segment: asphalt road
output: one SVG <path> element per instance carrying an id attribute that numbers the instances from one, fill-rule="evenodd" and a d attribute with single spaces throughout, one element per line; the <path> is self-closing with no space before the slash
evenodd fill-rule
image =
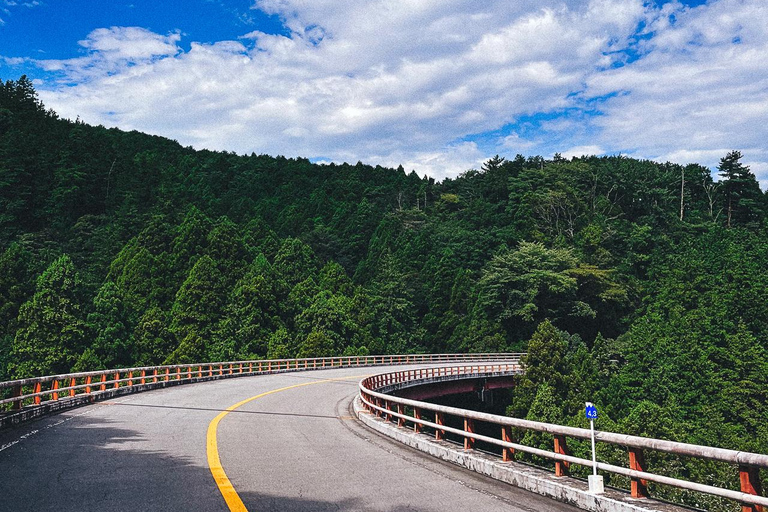
<path id="1" fill-rule="evenodd" d="M 260 394 L 275 391 L 248 402 L 221 418 L 214 436 L 218 456 L 236 494 L 249 511 L 476 511 L 573 511 L 578 510 L 433 459 L 368 430 L 351 416 L 350 407 L 359 379 L 364 373 L 383 372 L 386 368 L 356 368 L 228 379 L 139 393 L 60 413 L 16 428 L 0 432 L 0 511 L 230 511 L 209 467 L 207 436 L 212 421 L 230 406 Z"/>

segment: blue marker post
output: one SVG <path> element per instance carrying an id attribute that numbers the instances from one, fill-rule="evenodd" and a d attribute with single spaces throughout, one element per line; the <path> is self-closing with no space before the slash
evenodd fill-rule
<path id="1" fill-rule="evenodd" d="M 595 444 L 594 421 L 598 416 L 596 407 L 590 402 L 586 402 L 585 412 L 586 418 L 590 420 L 592 453 L 593 469 L 593 475 L 588 476 L 589 488 L 589 492 L 595 494 L 602 494 L 604 491 L 603 477 L 597 474 L 597 468 Z"/>

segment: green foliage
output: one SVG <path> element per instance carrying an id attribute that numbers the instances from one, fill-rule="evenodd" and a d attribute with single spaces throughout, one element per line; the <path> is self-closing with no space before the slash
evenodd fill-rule
<path id="1" fill-rule="evenodd" d="M 87 321 L 95 337 L 92 345 L 89 349 L 89 364 L 99 360 L 98 367 L 107 368 L 125 367 L 133 364 L 137 358 L 133 349 L 134 345 L 129 328 L 129 323 L 125 306 L 116 285 L 108 281 L 102 286 L 94 300 L 92 311 L 88 316 Z M 87 367 L 84 362 L 81 366 Z"/>
<path id="2" fill-rule="evenodd" d="M 583 401 L 596 402 L 605 428 L 758 452 L 768 445 L 768 223 L 768 203 L 739 151 L 728 152 L 720 162 L 718 183 L 705 166 L 650 162 L 619 156 L 568 159 L 496 155 L 477 169 L 438 182 L 398 169 L 346 164 L 313 165 L 309 160 L 192 150 L 167 139 L 59 119 L 39 102 L 30 80 L 0 81 L 0 379 L 99 367 L 251 358 L 404 352 L 528 350 L 527 375 L 520 380 L 510 412 L 520 416 L 583 425 Z M 706 465 L 677 465 L 661 457 L 653 463 L 713 484 L 733 478 Z M 601 455 L 618 464 L 617 454 L 608 450 Z"/>
<path id="3" fill-rule="evenodd" d="M 185 363 L 200 362 L 207 359 L 206 346 L 222 314 L 226 299 L 226 291 L 224 279 L 215 262 L 209 256 L 205 255 L 198 259 L 176 295 L 176 299 L 171 310 L 172 321 L 170 327 L 180 342 L 179 345 L 169 357 L 168 361 L 172 363 Z"/>
<path id="4" fill-rule="evenodd" d="M 88 338 L 88 329 L 83 317 L 83 310 L 79 286 L 79 278 L 69 257 L 64 255 L 51 264 L 48 268 L 38 279 L 33 297 L 21 306 L 18 319 L 18 327 L 11 349 L 9 372 L 14 378 L 21 378 L 67 372 L 74 364 L 80 352 L 85 348 Z"/>

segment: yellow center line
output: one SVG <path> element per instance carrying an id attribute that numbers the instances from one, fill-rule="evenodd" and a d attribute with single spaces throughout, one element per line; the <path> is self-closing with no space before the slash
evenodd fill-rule
<path id="1" fill-rule="evenodd" d="M 275 393 L 305 386 L 329 382 L 363 378 L 368 375 L 363 375 L 307 382 L 289 386 L 265 392 L 241 401 L 229 407 L 214 418 L 209 425 L 207 432 L 207 456 L 209 468 L 218 488 L 231 512 L 247 512 L 247 509 L 226 474 L 222 466 L 218 450 L 217 435 L 217 429 L 220 422 L 227 414 L 248 403 L 262 397 Z"/>

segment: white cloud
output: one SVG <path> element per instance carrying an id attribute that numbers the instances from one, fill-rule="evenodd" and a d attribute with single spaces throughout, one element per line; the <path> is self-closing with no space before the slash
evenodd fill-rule
<path id="1" fill-rule="evenodd" d="M 505 150 L 519 152 L 528 150 L 536 147 L 537 143 L 534 141 L 528 140 L 521 137 L 516 133 L 512 133 L 500 138 L 498 142 L 499 147 Z"/>
<path id="2" fill-rule="evenodd" d="M 761 172 L 768 166 L 763 148 L 768 110 L 768 13 L 760 0 L 714 0 L 693 9 L 671 2 L 657 9 L 640 0 L 522 0 L 516 3 L 503 0 L 373 0 L 255 0 L 254 7 L 283 18 L 290 36 L 250 32 L 238 40 L 206 44 L 191 42 L 189 51 L 180 50 L 180 33 L 161 35 L 137 27 L 116 27 L 94 30 L 81 44 L 85 55 L 75 59 L 37 61 L 42 68 L 57 73 L 60 83 L 39 92 L 45 103 L 67 117 L 165 135 L 198 147 L 388 165 L 402 165 L 440 178 L 476 166 L 501 148 L 532 153 L 601 154 L 617 152 L 676 161 L 700 157 L 707 166 L 716 163 L 724 148 L 741 149 Z M 539 112 L 551 114 L 536 133 L 519 132 L 497 135 L 488 149 L 466 141 L 473 134 L 494 132 Z M 640 58 L 619 68 L 613 65 L 628 60 L 623 51 L 631 46 Z M 647 36 L 635 42 L 637 26 L 644 20 Z M 584 100 L 603 97 L 596 106 Z M 588 115 L 596 107 L 602 115 Z"/>
<path id="3" fill-rule="evenodd" d="M 197 147 L 388 164 L 403 163 L 438 177 L 455 173 L 458 166 L 475 166 L 485 157 L 477 146 L 455 143 L 468 135 L 501 128 L 523 115 L 569 106 L 568 98 L 606 58 L 600 52 L 623 45 L 644 13 L 642 0 L 594 0 L 587 5 L 577 0 L 527 0 L 510 4 L 504 0 L 491 0 L 480 4 L 471 0 L 412 0 L 363 2 L 332 0 L 257 0 L 254 6 L 282 18 L 291 32 L 290 37 L 251 32 L 239 40 L 206 45 L 192 42 L 190 51 L 179 50 L 180 34 L 158 35 L 141 28 L 117 27 L 93 31 L 81 44 L 87 53 L 78 59 L 38 61 L 44 69 L 59 73 L 63 84 L 39 93 L 46 104 L 68 117 L 79 116 L 86 121 L 162 134 Z"/>
<path id="4" fill-rule="evenodd" d="M 95 83 L 114 84 L 117 78 L 125 78 L 136 75 L 140 64 L 144 72 L 158 60 L 176 55 L 180 50 L 177 44 L 181 37 L 178 32 L 163 36 L 139 27 L 113 27 L 97 29 L 91 32 L 85 40 L 79 41 L 79 45 L 87 51 L 83 57 L 63 60 L 50 59 L 36 61 L 45 71 L 60 72 L 67 82 L 77 84 L 82 87 L 87 88 Z"/>
<path id="5" fill-rule="evenodd" d="M 768 115 L 768 7 L 758 0 L 719 0 L 691 9 L 676 5 L 674 24 L 661 16 L 650 25 L 655 34 L 645 45 L 646 54 L 639 60 L 627 66 L 593 75 L 588 79 L 587 96 L 598 96 L 619 91 L 623 93 L 606 101 L 600 108 L 603 114 L 593 122 L 601 129 L 597 142 L 604 147 L 623 149 L 650 158 L 685 163 L 696 162 L 715 167 L 721 157 L 731 149 L 739 149 L 749 158 L 757 158 L 754 167 L 762 169 L 767 165 L 765 142 L 768 131 L 765 121 Z"/>
<path id="6" fill-rule="evenodd" d="M 561 156 L 565 158 L 569 159 L 573 157 L 590 156 L 597 155 L 597 156 L 602 155 L 607 152 L 599 146 L 595 145 L 588 145 L 586 146 L 576 146 L 561 152 Z"/>

